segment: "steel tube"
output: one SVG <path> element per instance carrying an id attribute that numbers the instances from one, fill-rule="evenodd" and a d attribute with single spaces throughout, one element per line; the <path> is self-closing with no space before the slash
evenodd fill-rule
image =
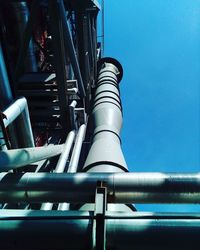
<path id="1" fill-rule="evenodd" d="M 86 129 L 86 125 L 84 124 L 82 124 L 79 129 L 78 133 L 76 137 L 75 143 L 71 158 L 69 164 L 69 166 L 67 172 L 69 173 L 73 173 L 77 172 L 78 165 L 81 151 L 82 146 L 85 136 Z"/>
<path id="2" fill-rule="evenodd" d="M 31 124 L 30 120 L 30 116 L 29 114 L 27 101 L 25 97 L 21 97 L 15 101 L 5 110 L 4 111 L 5 116 L 6 114 L 6 118 L 4 118 L 4 123 L 5 127 L 6 127 L 12 123 L 17 117 L 18 119 L 18 123 L 21 128 L 19 132 L 21 133 L 21 137 L 20 140 L 22 141 L 22 145 L 26 146 L 27 147 L 34 147 L 34 141 Z"/>
<path id="3" fill-rule="evenodd" d="M 29 148 L 17 149 L 1 151 L 0 154 L 0 161 L 1 165 L 0 167 L 0 171 L 8 171 L 12 169 L 16 169 L 16 168 L 25 166 L 32 163 L 47 159 L 60 154 L 61 153 L 63 149 L 63 145 L 51 145 L 49 146 L 39 147 Z"/>
<path id="4" fill-rule="evenodd" d="M 68 135 L 62 152 L 57 163 L 56 167 L 54 171 L 56 173 L 63 173 L 65 169 L 67 161 L 69 157 L 69 153 L 70 153 L 75 136 L 75 131 L 70 131 Z M 53 203 L 43 203 L 41 207 L 41 210 L 51 210 L 53 206 Z"/>
<path id="5" fill-rule="evenodd" d="M 120 143 L 120 134 L 122 123 L 122 110 L 120 98 L 119 87 L 119 83 L 121 79 L 123 72 L 122 67 L 118 61 L 112 58 L 104 58 L 99 61 L 99 69 L 97 83 L 97 87 L 95 93 L 94 104 L 92 112 L 92 116 L 94 125 L 93 142 L 89 152 L 85 163 L 83 169 L 86 172 L 128 172 L 126 162 L 123 155 Z"/>
<path id="6" fill-rule="evenodd" d="M 80 156 L 82 146 L 85 136 L 86 129 L 86 125 L 84 124 L 82 124 L 79 129 L 76 139 L 74 147 L 70 161 L 69 166 L 67 172 L 69 173 L 73 173 L 77 172 L 78 164 Z M 68 210 L 70 204 L 68 203 L 60 203 L 58 207 L 58 210 Z"/>
<path id="7" fill-rule="evenodd" d="M 2 210 L 0 217 L 0 232 L 1 248 L 6 249 L 14 248 L 15 249 L 27 249 L 27 244 L 30 249 L 66 249 L 66 245 L 70 249 L 91 249 L 92 241 L 92 230 L 93 222 L 95 218 L 93 213 L 89 212 L 71 211 L 66 212 L 60 211 L 34 211 L 28 210 L 24 211 L 10 210 Z M 130 214 L 114 213 L 110 213 L 105 215 L 106 225 L 106 249 L 134 249 L 150 249 L 191 249 L 191 244 L 193 249 L 199 249 L 200 239 L 199 235 L 200 229 L 200 216 L 191 214 L 179 215 L 174 214 L 156 215 L 150 215 L 143 213 L 134 213 Z"/>
<path id="8" fill-rule="evenodd" d="M 0 173 L 0 202 L 12 202 L 25 201 L 30 203 L 33 202 L 58 202 L 81 203 L 93 203 L 94 199 L 97 182 L 104 182 L 108 189 L 108 203 L 122 203 L 126 204 L 139 203 L 200 203 L 200 174 L 188 173 L 190 174 L 182 173 L 177 174 L 165 173 L 77 173 L 73 174 L 65 173 L 60 174 L 54 173 L 27 173 L 23 174 L 5 173 Z"/>

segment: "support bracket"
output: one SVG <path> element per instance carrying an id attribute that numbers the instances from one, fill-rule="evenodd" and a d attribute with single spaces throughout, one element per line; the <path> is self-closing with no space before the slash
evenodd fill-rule
<path id="1" fill-rule="evenodd" d="M 107 188 L 104 182 L 98 182 L 97 185 L 95 196 L 95 210 L 94 212 L 95 218 L 93 226 L 93 250 L 105 250 L 106 248 L 106 231 L 105 214 L 107 207 Z"/>

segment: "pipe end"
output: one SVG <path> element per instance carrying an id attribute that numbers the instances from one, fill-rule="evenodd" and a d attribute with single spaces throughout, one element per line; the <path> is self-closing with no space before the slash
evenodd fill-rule
<path id="1" fill-rule="evenodd" d="M 100 70 L 101 66 L 105 63 L 110 63 L 112 64 L 118 69 L 119 73 L 117 75 L 118 82 L 119 84 L 123 76 L 123 68 L 121 64 L 115 59 L 111 57 L 103 57 L 105 58 L 101 58 L 98 62 L 98 71 Z"/>

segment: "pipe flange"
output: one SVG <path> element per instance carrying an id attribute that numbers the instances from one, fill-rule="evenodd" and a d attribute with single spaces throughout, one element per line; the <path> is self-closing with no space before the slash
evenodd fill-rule
<path id="1" fill-rule="evenodd" d="M 101 58 L 98 62 L 97 67 L 98 67 L 98 71 L 99 71 L 102 64 L 105 63 L 110 63 L 112 64 L 118 69 L 119 73 L 120 74 L 117 74 L 118 83 L 120 83 L 121 80 L 123 76 L 123 68 L 121 64 L 115 59 L 111 57 L 103 57 L 105 58 Z"/>

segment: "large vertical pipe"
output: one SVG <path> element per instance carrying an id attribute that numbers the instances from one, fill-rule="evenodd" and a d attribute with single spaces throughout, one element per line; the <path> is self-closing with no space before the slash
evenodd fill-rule
<path id="1" fill-rule="evenodd" d="M 127 171 L 127 166 L 121 149 L 120 142 L 120 132 L 122 124 L 122 110 L 119 92 L 118 84 L 121 79 L 122 75 L 122 68 L 120 64 L 114 59 L 109 58 L 105 58 L 100 61 L 99 66 L 99 73 L 97 83 L 97 88 L 95 93 L 94 104 L 92 114 L 94 122 L 94 128 L 93 142 L 89 153 L 84 166 L 82 170 L 89 172 L 122 172 Z"/>
<path id="2" fill-rule="evenodd" d="M 122 109 L 118 84 L 122 78 L 123 72 L 122 67 L 118 61 L 112 58 L 102 58 L 99 63 L 99 70 L 97 82 L 97 86 L 95 94 L 94 103 L 92 114 L 94 122 L 94 128 L 93 142 L 87 158 L 82 171 L 91 172 L 127 172 L 127 166 L 121 149 L 120 142 L 120 132 L 122 124 Z M 108 209 L 113 210 L 126 211 L 130 209 L 125 205 L 114 205 L 114 207 L 108 207 Z M 91 205 L 85 204 L 81 209 L 91 209 Z"/>

